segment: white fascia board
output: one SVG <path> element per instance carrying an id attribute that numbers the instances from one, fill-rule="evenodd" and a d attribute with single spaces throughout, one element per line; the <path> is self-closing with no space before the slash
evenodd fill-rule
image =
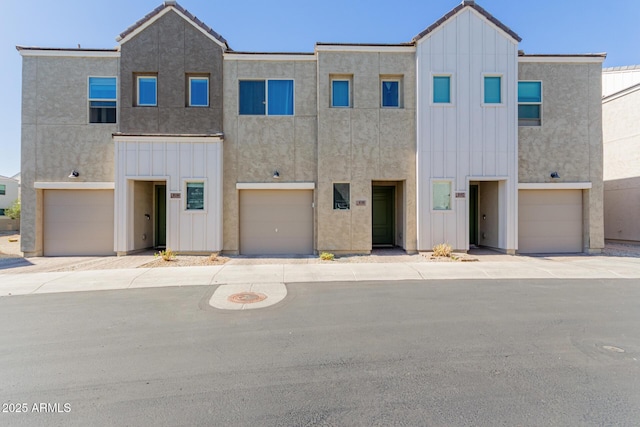
<path id="1" fill-rule="evenodd" d="M 142 136 L 128 135 L 114 135 L 113 138 L 114 142 L 165 142 L 173 142 L 178 143 L 182 142 L 205 143 L 223 142 L 223 138 L 219 136 L 160 136 L 162 135 L 154 136 L 148 136 L 140 135 Z"/>
<path id="2" fill-rule="evenodd" d="M 606 58 L 602 56 L 542 56 L 529 55 L 525 56 L 518 56 L 518 63 L 603 63 Z"/>
<path id="3" fill-rule="evenodd" d="M 228 48 L 226 45 L 211 34 L 206 31 L 201 27 L 197 25 L 189 18 L 177 9 L 173 7 L 169 6 L 166 7 L 156 15 L 140 26 L 133 31 L 125 37 L 116 41 L 121 45 L 125 43 L 134 37 L 154 23 L 159 19 L 170 11 L 174 12 L 191 24 L 191 25 L 220 46 L 224 49 Z"/>
<path id="4" fill-rule="evenodd" d="M 316 187 L 314 182 L 295 182 L 293 183 L 236 183 L 236 190 L 312 190 Z"/>
<path id="5" fill-rule="evenodd" d="M 317 52 L 354 52 L 377 53 L 415 53 L 417 47 L 413 46 L 392 46 L 352 45 L 316 45 L 315 50 Z"/>
<path id="6" fill-rule="evenodd" d="M 34 182 L 34 189 L 63 189 L 76 190 L 104 190 L 115 189 L 115 182 Z"/>
<path id="7" fill-rule="evenodd" d="M 559 190 L 582 189 L 592 189 L 592 182 L 567 182 L 565 183 L 518 183 L 518 190 Z"/>
<path id="8" fill-rule="evenodd" d="M 38 49 L 36 50 L 30 49 L 19 50 L 20 55 L 24 57 L 74 57 L 97 58 L 120 58 L 120 51 L 99 51 L 77 50 L 76 49 L 70 50 L 60 50 Z"/>
<path id="9" fill-rule="evenodd" d="M 247 54 L 239 53 L 227 53 L 229 52 L 223 54 L 224 60 L 260 61 L 305 61 L 312 62 L 317 60 L 315 54 L 294 55 L 290 54 L 263 54 L 257 53 L 255 54 L 251 53 Z"/>

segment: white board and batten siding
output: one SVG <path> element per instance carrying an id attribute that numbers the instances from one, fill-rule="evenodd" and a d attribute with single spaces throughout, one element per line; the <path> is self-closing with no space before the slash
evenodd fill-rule
<path id="1" fill-rule="evenodd" d="M 418 97 L 417 104 L 418 128 L 418 249 L 429 250 L 436 244 L 446 242 L 458 249 L 467 250 L 469 242 L 469 216 L 468 211 L 469 181 L 496 179 L 504 189 L 500 193 L 500 223 L 499 246 L 505 249 L 515 249 L 517 242 L 517 55 L 518 45 L 516 41 L 472 8 L 464 8 L 435 30 L 417 41 L 417 60 Z M 439 179 L 452 179 L 452 193 L 464 193 L 459 197 L 452 197 L 452 211 L 432 211 L 431 206 L 431 182 Z M 498 106 L 483 106 L 484 74 L 502 76 L 502 104 Z M 451 105 L 433 104 L 433 74 L 451 74 Z"/>
<path id="2" fill-rule="evenodd" d="M 155 137 L 114 136 L 116 165 L 115 204 L 115 252 L 126 252 L 133 249 L 133 184 L 136 180 L 147 181 L 165 181 L 167 198 L 166 237 L 166 246 L 176 251 L 191 252 L 218 251 L 222 249 L 222 138 L 213 136 L 201 137 Z M 205 205 L 202 211 L 186 211 L 186 183 L 190 181 L 205 182 Z M 170 197 L 172 193 L 179 194 L 179 198 Z"/>

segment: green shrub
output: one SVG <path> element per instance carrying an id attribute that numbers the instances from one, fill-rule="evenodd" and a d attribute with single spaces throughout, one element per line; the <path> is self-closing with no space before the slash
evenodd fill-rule
<path id="1" fill-rule="evenodd" d="M 5 215 L 10 218 L 13 219 L 20 219 L 21 209 L 21 204 L 20 199 L 16 199 L 13 203 L 9 208 L 5 209 Z"/>

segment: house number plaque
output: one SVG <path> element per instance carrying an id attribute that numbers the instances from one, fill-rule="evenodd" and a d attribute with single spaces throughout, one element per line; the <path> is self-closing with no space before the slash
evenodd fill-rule
<path id="1" fill-rule="evenodd" d="M 172 192 L 171 194 L 170 192 L 170 199 L 180 199 L 181 197 L 181 193 L 177 192 L 177 193 Z"/>

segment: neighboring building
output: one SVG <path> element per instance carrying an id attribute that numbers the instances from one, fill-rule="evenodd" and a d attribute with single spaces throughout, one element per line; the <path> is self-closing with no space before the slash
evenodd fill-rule
<path id="1" fill-rule="evenodd" d="M 603 70 L 603 96 L 602 100 L 604 153 L 604 207 L 605 239 L 640 242 L 640 222 L 638 218 L 640 211 L 640 66 L 607 68 Z"/>
<path id="2" fill-rule="evenodd" d="M 15 201 L 19 198 L 19 189 L 20 185 L 18 180 L 0 175 L 0 217 L 5 216 L 5 209 L 11 207 Z"/>
<path id="3" fill-rule="evenodd" d="M 120 35 L 118 48 L 107 50 L 63 49 L 17 47 L 23 57 L 23 250 L 26 255 L 124 254 L 151 247 L 166 246 L 181 252 L 212 252 L 255 254 L 369 253 L 374 246 L 398 246 L 412 253 L 445 241 L 461 252 L 476 244 L 510 252 L 597 252 L 603 248 L 602 192 L 601 67 L 605 55 L 525 55 L 517 50 L 520 37 L 472 1 L 465 1 L 407 44 L 317 44 L 313 53 L 271 53 L 233 52 L 224 39 L 173 1 L 167 1 Z"/>

